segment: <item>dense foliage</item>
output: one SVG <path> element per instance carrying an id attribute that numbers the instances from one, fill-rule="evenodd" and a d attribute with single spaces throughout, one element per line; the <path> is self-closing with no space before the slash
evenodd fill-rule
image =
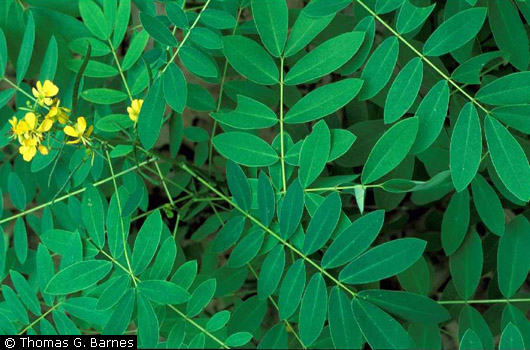
<path id="1" fill-rule="evenodd" d="M 242 346 L 263 348 L 412 349 L 530 349 L 530 291 L 527 279 L 530 266 L 530 165 L 530 94 L 529 43 L 530 1 L 520 0 L 159 0 L 5 0 L 0 2 L 0 119 L 1 125 L 0 204 L 0 334 L 138 334 L 138 345 L 147 348 L 229 348 Z"/>

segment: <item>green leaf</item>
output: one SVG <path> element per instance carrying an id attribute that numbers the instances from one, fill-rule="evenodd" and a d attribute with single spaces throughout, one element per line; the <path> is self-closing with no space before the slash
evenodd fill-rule
<path id="1" fill-rule="evenodd" d="M 399 50 L 399 44 L 397 38 L 392 36 L 383 41 L 374 51 L 368 60 L 361 74 L 360 79 L 364 81 L 363 87 L 359 95 L 359 100 L 368 100 L 375 96 L 378 92 L 382 90 L 389 80 L 394 70 L 397 61 Z"/>
<path id="2" fill-rule="evenodd" d="M 159 244 L 161 234 L 163 225 L 161 215 L 159 210 L 157 210 L 150 214 L 144 222 L 137 235 L 135 241 L 131 259 L 131 266 L 134 273 L 138 274 L 144 271 L 152 259 Z"/>
<path id="3" fill-rule="evenodd" d="M 159 79 L 154 82 L 145 98 L 145 102 L 142 106 L 138 119 L 138 135 L 143 146 L 147 151 L 154 147 L 158 139 L 159 134 L 162 127 L 165 108 L 165 101 L 163 97 L 163 88 L 161 79 Z"/>
<path id="4" fill-rule="evenodd" d="M 182 63 L 187 70 L 197 76 L 200 77 L 212 79 L 216 79 L 219 77 L 219 73 L 217 65 L 212 57 L 202 51 L 191 46 L 186 46 L 181 48 L 179 52 L 179 57 Z"/>
<path id="5" fill-rule="evenodd" d="M 196 277 L 197 271 L 197 260 L 193 260 L 185 263 L 179 267 L 172 278 L 171 277 L 171 282 L 176 284 L 187 290 L 191 285 Z"/>
<path id="6" fill-rule="evenodd" d="M 265 334 L 258 345 L 258 349 L 286 349 L 288 345 L 288 341 L 287 332 L 285 326 L 285 324 L 280 322 L 273 327 L 267 330 Z"/>
<path id="7" fill-rule="evenodd" d="M 366 16 L 360 20 L 354 28 L 354 31 L 360 31 L 365 32 L 365 39 L 357 52 L 352 59 L 343 66 L 340 70 L 342 74 L 351 74 L 358 70 L 364 63 L 370 53 L 372 47 L 374 42 L 375 32 L 375 21 L 374 17 L 370 16 Z"/>
<path id="8" fill-rule="evenodd" d="M 55 268 L 54 263 L 50 254 L 47 248 L 43 244 L 39 244 L 37 251 L 36 258 L 38 281 L 39 287 L 42 292 L 44 290 L 51 279 L 55 274 Z M 48 305 L 53 305 L 54 297 L 43 292 L 43 297 L 45 301 Z"/>
<path id="9" fill-rule="evenodd" d="M 530 200 L 530 182 L 524 180 L 530 178 L 530 166 L 527 158 L 523 150 L 519 144 L 506 128 L 493 118 L 488 116 L 485 120 L 485 129 L 486 139 L 492 162 L 497 173 L 508 190 L 518 198 L 524 201 Z"/>
<path id="10" fill-rule="evenodd" d="M 214 314 L 208 321 L 206 325 L 206 329 L 209 331 L 215 331 L 220 329 L 224 327 L 229 320 L 231 315 L 229 311 L 225 310 L 224 310 Z"/>
<path id="11" fill-rule="evenodd" d="M 454 70 L 451 76 L 453 80 L 461 83 L 468 84 L 481 84 L 481 72 L 486 65 L 491 61 L 500 58 L 504 58 L 505 53 L 501 51 L 494 51 L 492 52 L 488 52 L 471 58 L 463 63 Z"/>
<path id="12" fill-rule="evenodd" d="M 328 158 L 328 162 L 335 160 L 345 154 L 351 147 L 354 143 L 357 138 L 354 134 L 347 130 L 339 129 L 331 129 L 330 132 L 331 139 L 330 152 Z"/>
<path id="13" fill-rule="evenodd" d="M 102 331 L 102 335 L 119 335 L 124 334 L 130 322 L 133 311 L 135 304 L 135 299 L 136 293 L 134 289 L 130 289 L 121 299 L 118 303 L 105 326 Z"/>
<path id="14" fill-rule="evenodd" d="M 115 278 L 107 283 L 108 287 L 104 289 L 98 299 L 96 306 L 96 310 L 107 310 L 116 305 L 125 294 L 128 289 L 130 284 L 130 280 L 128 275 L 124 275 L 119 277 Z"/>
<path id="15" fill-rule="evenodd" d="M 138 294 L 137 305 L 137 317 L 138 335 L 137 335 L 140 347 L 149 348 L 156 348 L 158 343 L 159 335 L 159 324 L 157 316 L 149 300 L 146 299 L 142 294 Z"/>
<path id="16" fill-rule="evenodd" d="M 368 343 L 373 349 L 411 349 L 416 347 L 412 340 L 400 324 L 389 315 L 376 306 L 359 298 L 354 298 L 351 305 L 354 316 L 357 323 Z"/>
<path id="17" fill-rule="evenodd" d="M 223 36 L 223 51 L 230 65 L 239 73 L 248 79 L 256 83 L 264 85 L 272 85 L 278 83 L 279 72 L 276 64 L 268 53 L 258 44 L 254 41 L 245 37 L 239 35 Z"/>
<path id="18" fill-rule="evenodd" d="M 528 37 L 523 23 L 517 8 L 512 2 L 507 2 L 496 0 L 488 0 L 488 17 L 491 30 L 498 48 L 508 53 L 508 61 L 519 70 L 523 71 L 528 69 L 529 59 L 529 50 L 526 49 L 529 45 Z"/>
<path id="19" fill-rule="evenodd" d="M 252 199 L 252 195 L 250 185 L 246 176 L 241 167 L 232 161 L 228 161 L 226 171 L 228 185 L 230 192 L 234 198 L 234 200 L 239 207 L 246 211 L 250 210 Z"/>
<path id="20" fill-rule="evenodd" d="M 466 350 L 479 350 L 483 349 L 482 343 L 481 343 L 480 339 L 474 331 L 470 329 L 468 329 L 464 334 L 460 341 L 460 345 L 459 349 Z"/>
<path id="21" fill-rule="evenodd" d="M 61 270 L 51 279 L 46 288 L 46 293 L 54 295 L 64 295 L 74 293 L 88 288 L 94 285 L 106 276 L 110 271 L 112 267 L 112 263 L 108 261 L 98 260 L 90 260 L 77 262 Z"/>
<path id="22" fill-rule="evenodd" d="M 19 218 L 15 221 L 14 230 L 14 246 L 15 254 L 18 260 L 23 265 L 26 261 L 28 253 L 28 241 L 26 227 L 23 218 Z"/>
<path id="23" fill-rule="evenodd" d="M 249 130 L 254 129 L 261 129 L 274 126 L 278 121 L 276 114 L 268 107 L 264 104 L 251 98 L 241 95 L 237 95 L 237 108 L 233 111 L 224 113 L 220 112 L 211 114 L 212 118 L 223 124 L 239 129 Z"/>
<path id="24" fill-rule="evenodd" d="M 299 318 L 299 334 L 304 346 L 309 346 L 316 341 L 323 329 L 324 324 L 326 320 L 327 302 L 327 294 L 325 282 L 321 274 L 315 273 L 311 278 L 304 293 L 301 304 Z"/>
<path id="25" fill-rule="evenodd" d="M 151 268 L 149 278 L 152 279 L 161 279 L 165 280 L 171 272 L 177 255 L 177 249 L 174 237 L 167 237 L 162 244 L 158 252 L 155 260 Z"/>
<path id="26" fill-rule="evenodd" d="M 526 249 L 530 244 L 530 224 L 526 218 L 522 215 L 518 215 L 509 223 L 504 234 L 499 241 L 497 257 L 497 271 L 499 288 L 503 295 L 509 299 L 514 295 L 524 282 L 528 275 L 528 271 L 530 266 L 530 255 L 526 253 Z"/>
<path id="27" fill-rule="evenodd" d="M 179 28 L 188 29 L 189 25 L 188 17 L 180 5 L 175 2 L 169 2 L 165 4 L 165 9 L 168 16 L 169 20 Z"/>
<path id="28" fill-rule="evenodd" d="M 459 248 L 463 241 L 467 232 L 470 221 L 470 199 L 468 190 L 465 189 L 461 192 L 453 194 L 443 216 L 441 228 L 441 242 L 446 255 L 448 256 L 454 253 Z"/>
<path id="29" fill-rule="evenodd" d="M 235 268 L 243 266 L 252 260 L 259 252 L 262 246 L 264 239 L 264 233 L 261 229 L 257 229 L 252 231 L 247 235 L 239 242 L 231 253 L 228 262 L 228 267 Z"/>
<path id="30" fill-rule="evenodd" d="M 285 251 L 283 245 L 277 245 L 266 257 L 262 265 L 258 280 L 257 290 L 259 299 L 264 300 L 274 293 L 281 279 L 285 265 Z"/>
<path id="31" fill-rule="evenodd" d="M 528 319 L 524 312 L 517 307 L 507 302 L 502 313 L 501 328 L 506 327 L 509 323 L 513 323 L 520 330 L 527 348 L 530 341 L 530 324 L 528 323 Z"/>
<path id="32" fill-rule="evenodd" d="M 368 184 L 377 180 L 398 166 L 405 158 L 414 143 L 417 134 L 418 126 L 418 118 L 414 117 L 405 119 L 397 123 L 383 134 L 372 149 L 363 169 L 361 177 L 363 183 Z"/>
<path id="33" fill-rule="evenodd" d="M 396 20 L 396 29 L 401 35 L 406 34 L 411 32 L 421 27 L 435 8 L 436 4 L 431 5 L 426 7 L 416 7 L 412 2 L 408 0 L 404 2 L 399 11 Z"/>
<path id="34" fill-rule="evenodd" d="M 462 309 L 460 313 L 459 320 L 459 335 L 461 338 L 466 329 L 470 329 L 474 331 L 478 337 L 484 349 L 493 349 L 494 345 L 493 336 L 489 327 L 480 313 L 476 309 L 469 305 L 465 305 Z"/>
<path id="35" fill-rule="evenodd" d="M 205 24 L 216 29 L 227 29 L 234 28 L 237 24 L 236 19 L 230 14 L 224 11 L 209 8 L 202 11 L 200 20 Z"/>
<path id="36" fill-rule="evenodd" d="M 109 31 L 109 27 L 107 23 L 106 18 L 102 10 L 94 1 L 90 0 L 80 0 L 79 3 L 79 11 L 84 23 L 93 35 L 102 40 L 107 40 L 110 35 Z"/>
<path id="37" fill-rule="evenodd" d="M 473 197 L 473 201 L 476 209 L 482 221 L 490 231 L 499 236 L 503 236 L 505 229 L 505 217 L 503 208 L 499 198 L 495 191 L 481 175 L 477 174 L 471 185 Z"/>
<path id="38" fill-rule="evenodd" d="M 111 89 L 103 88 L 94 88 L 92 89 L 84 90 L 81 95 L 86 101 L 98 104 L 108 105 L 117 103 L 123 101 L 127 99 L 127 94 L 121 91 Z"/>
<path id="39" fill-rule="evenodd" d="M 384 210 L 376 210 L 359 218 L 341 232 L 329 247 L 324 254 L 321 264 L 323 268 L 328 269 L 337 267 L 349 262 L 358 256 L 368 248 L 373 242 L 379 233 L 383 225 L 384 219 Z"/>
<path id="40" fill-rule="evenodd" d="M 227 338 L 225 342 L 227 346 L 239 347 L 244 345 L 248 343 L 252 338 L 253 337 L 251 333 L 245 332 L 238 332 L 231 335 Z"/>
<path id="41" fill-rule="evenodd" d="M 289 110 L 285 116 L 284 122 L 294 124 L 303 123 L 316 120 L 320 118 L 331 114 L 343 107 L 355 97 L 361 88 L 363 81 L 355 78 L 349 78 L 333 83 L 327 84 L 310 92 L 301 99 L 293 106 Z"/>
<path id="42" fill-rule="evenodd" d="M 115 132 L 123 130 L 133 126 L 134 122 L 130 120 L 128 116 L 121 114 L 113 114 L 100 118 L 96 123 L 96 128 L 102 131 L 109 132 Z"/>
<path id="43" fill-rule="evenodd" d="M 34 46 L 35 38 L 35 25 L 33 16 L 32 12 L 28 12 L 28 16 L 23 38 L 21 43 L 16 65 L 16 79 L 17 85 L 20 85 L 26 74 L 31 60 Z"/>
<path id="44" fill-rule="evenodd" d="M 350 0 L 312 0 L 304 9 L 308 16 L 317 17 L 328 16 L 334 14 L 339 11 L 343 9 L 353 2 Z"/>
<path id="45" fill-rule="evenodd" d="M 189 317 L 193 317 L 200 313 L 210 302 L 214 294 L 216 287 L 216 280 L 212 278 L 205 281 L 200 284 L 193 292 L 188 302 L 187 306 L 186 315 Z"/>
<path id="46" fill-rule="evenodd" d="M 184 75 L 178 66 L 173 63 L 171 63 L 166 71 L 163 75 L 163 91 L 165 99 L 169 106 L 174 110 L 179 113 L 183 112 L 186 105 L 187 100 L 188 90 L 187 84 Z"/>
<path id="47" fill-rule="evenodd" d="M 502 333 L 499 345 L 499 350 L 520 349 L 525 349 L 523 337 L 519 330 L 513 323 L 509 323 L 504 329 Z"/>
<path id="48" fill-rule="evenodd" d="M 509 74 L 499 78 L 482 87 L 475 96 L 477 100 L 484 103 L 498 106 L 526 104 L 530 103 L 530 71 Z"/>
<path id="49" fill-rule="evenodd" d="M 410 322 L 423 323 L 441 323 L 451 318 L 447 310 L 436 302 L 425 296 L 400 291 L 382 290 L 362 290 L 357 294 L 362 298 L 403 319 Z"/>
<path id="50" fill-rule="evenodd" d="M 141 56 L 145 48 L 149 38 L 149 34 L 145 31 L 141 31 L 135 35 L 131 41 L 130 45 L 123 59 L 122 64 L 122 70 L 126 71 L 132 67 Z"/>
<path id="51" fill-rule="evenodd" d="M 11 201 L 15 208 L 21 211 L 25 210 L 26 204 L 26 193 L 24 185 L 19 176 L 15 172 L 10 172 L 8 178 L 8 190 Z"/>
<path id="52" fill-rule="evenodd" d="M 395 275 L 405 270 L 417 261 L 422 255 L 426 245 L 425 241 L 414 238 L 404 238 L 387 242 L 371 249 L 348 264 L 339 274 L 339 279 L 343 282 L 350 284 L 358 284 L 378 281 Z"/>
<path id="53" fill-rule="evenodd" d="M 35 294 L 35 290 L 30 285 L 26 279 L 17 271 L 11 270 L 9 274 L 12 283 L 19 297 L 28 310 L 37 316 L 41 315 L 41 309 L 39 301 Z"/>
<path id="54" fill-rule="evenodd" d="M 278 156 L 274 149 L 266 142 L 257 136 L 243 132 L 228 132 L 219 135 L 213 138 L 213 142 L 214 146 L 220 154 L 236 163 L 250 167 L 270 166 L 278 161 Z"/>
<path id="55" fill-rule="evenodd" d="M 311 42 L 318 34 L 324 30 L 334 18 L 334 14 L 321 17 L 311 17 L 307 15 L 307 10 L 308 6 L 306 6 L 304 10 L 300 12 L 300 13 L 291 29 L 290 34 L 285 47 L 284 56 L 289 57 L 297 53 Z"/>
<path id="56" fill-rule="evenodd" d="M 190 38 L 194 43 L 203 48 L 209 50 L 218 50 L 222 49 L 223 43 L 222 45 L 222 40 L 221 36 L 209 29 L 204 27 L 196 27 L 191 31 Z"/>
<path id="57" fill-rule="evenodd" d="M 103 204 L 99 193 L 94 186 L 88 186 L 83 195 L 82 206 L 83 221 L 89 235 L 94 243 L 101 249 L 105 243 L 105 227 L 104 225 L 105 221 Z"/>
<path id="58" fill-rule="evenodd" d="M 162 280 L 149 280 L 147 281 L 143 281 L 138 284 L 138 290 L 142 295 L 151 300 L 158 303 L 167 304 L 182 304 L 187 302 L 190 296 L 186 290 L 179 286 L 173 283 Z"/>
<path id="59" fill-rule="evenodd" d="M 307 188 L 312 182 L 314 182 L 324 169 L 326 165 L 330 150 L 330 132 L 326 123 L 322 120 L 315 125 L 310 135 L 304 140 L 300 153 L 300 165 L 299 176 L 300 182 L 303 188 Z"/>
<path id="60" fill-rule="evenodd" d="M 114 31 L 113 35 L 112 42 L 113 47 L 119 47 L 125 35 L 129 21 L 130 15 L 131 0 L 121 0 L 118 6 L 116 16 L 116 20 L 114 26 Z"/>
<path id="61" fill-rule="evenodd" d="M 469 101 L 462 109 L 459 115 L 451 137 L 450 150 L 450 167 L 452 180 L 457 192 L 464 190 L 471 182 L 477 173 L 481 159 L 482 149 L 482 136 L 479 117 L 477 112 L 473 104 Z"/>
<path id="62" fill-rule="evenodd" d="M 317 251 L 323 247 L 329 239 L 331 235 L 338 223 L 341 212 L 342 202 L 338 193 L 334 192 L 326 197 L 314 214 L 307 228 L 306 235 L 304 240 L 303 251 L 307 256 Z"/>
<path id="63" fill-rule="evenodd" d="M 434 143 L 436 139 L 439 135 L 443 127 L 449 104 L 449 88 L 446 81 L 442 80 L 435 84 L 429 91 L 423 99 L 416 111 L 416 116 L 418 119 L 418 130 L 416 139 L 411 149 L 411 153 L 416 154 L 422 152 Z"/>
<path id="64" fill-rule="evenodd" d="M 5 36 L 3 30 L 0 29 L 0 77 L 3 77 L 6 67 L 8 60 L 7 45 Z"/>
<path id="65" fill-rule="evenodd" d="M 14 319 L 23 322 L 24 324 L 28 324 L 29 320 L 26 309 L 18 298 L 15 293 L 10 287 L 6 285 L 2 285 L 1 289 L 5 304 L 8 307 L 11 314 Z"/>
<path id="66" fill-rule="evenodd" d="M 480 280 L 482 272 L 483 258 L 482 246 L 480 238 L 475 231 L 472 231 L 468 234 L 466 239 L 456 252 L 450 256 L 450 270 L 454 285 L 459 295 L 465 300 L 467 300 L 472 297 Z"/>
<path id="67" fill-rule="evenodd" d="M 298 259 L 290 266 L 286 273 L 280 288 L 278 301 L 279 311 L 279 316 L 281 320 L 288 319 L 297 309 L 304 291 L 306 282 L 306 270 L 304 261 L 302 259 Z"/>
<path id="68" fill-rule="evenodd" d="M 258 204 L 259 216 L 262 223 L 267 226 L 269 225 L 274 217 L 275 212 L 275 208 L 276 202 L 274 190 L 270 181 L 269 177 L 264 172 L 260 172 L 258 179 L 258 192 L 257 196 Z"/>
<path id="69" fill-rule="evenodd" d="M 154 40 L 163 45 L 172 47 L 177 45 L 177 41 L 171 32 L 166 26 L 166 25 L 157 18 L 145 12 L 140 12 L 140 20 L 143 27 L 146 31 Z"/>
<path id="70" fill-rule="evenodd" d="M 530 134 L 530 119 L 526 117 L 530 112 L 530 105 L 516 105 L 514 106 L 504 106 L 495 108 L 491 111 L 491 115 L 496 119 L 503 123 L 512 128 L 520 131 L 526 134 Z"/>
<path id="71" fill-rule="evenodd" d="M 297 61 L 297 62 L 289 71 L 286 76 L 284 81 L 286 85 L 298 85 L 321 77 L 334 71 L 339 68 L 352 58 L 355 53 L 360 47 L 364 38 L 364 32 L 349 32 L 337 36 L 323 43 Z"/>
<path id="72" fill-rule="evenodd" d="M 384 111 L 384 119 L 385 123 L 393 123 L 402 117 L 410 108 L 416 99 L 423 77 L 423 64 L 421 58 L 417 57 L 407 63 L 401 70 L 391 86 L 386 99 Z"/>
<path id="73" fill-rule="evenodd" d="M 50 40 L 45 54 L 42 63 L 39 75 L 39 80 L 42 81 L 49 80 L 53 80 L 55 76 L 57 66 L 58 56 L 58 52 L 57 41 L 53 35 Z"/>
<path id="74" fill-rule="evenodd" d="M 328 318 L 330 333 L 335 349 L 360 349 L 362 346 L 362 335 L 354 317 L 353 312 L 350 306 L 350 301 L 345 293 L 338 288 L 340 287 L 335 287 L 330 291 L 329 301 Z"/>
<path id="75" fill-rule="evenodd" d="M 237 242 L 243 231 L 245 222 L 245 216 L 235 216 L 226 222 L 213 241 L 211 249 L 215 252 L 221 252 L 227 249 L 231 246 Z"/>
<path id="76" fill-rule="evenodd" d="M 256 27 L 264 45 L 271 54 L 276 57 L 280 57 L 283 52 L 287 36 L 288 26 L 288 10 L 286 0 L 251 0 L 252 12 Z"/>
<path id="77" fill-rule="evenodd" d="M 482 27 L 486 17 L 487 9 L 483 7 L 475 7 L 457 13 L 446 20 L 429 36 L 423 48 L 423 53 L 428 56 L 440 56 L 458 49 L 475 37 Z"/>
<path id="78" fill-rule="evenodd" d="M 403 289 L 409 292 L 426 296 L 429 295 L 431 288 L 431 278 L 429 268 L 426 261 L 423 257 L 419 259 L 412 265 L 409 268 L 397 275 L 398 280 L 401 285 Z"/>

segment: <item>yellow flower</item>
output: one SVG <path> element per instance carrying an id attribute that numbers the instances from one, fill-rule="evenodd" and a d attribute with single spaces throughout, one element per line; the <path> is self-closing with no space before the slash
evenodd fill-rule
<path id="1" fill-rule="evenodd" d="M 77 118 L 77 123 L 73 126 L 65 126 L 64 131 L 66 135 L 76 138 L 75 140 L 69 141 L 66 143 L 71 144 L 76 144 L 82 142 L 85 146 L 90 144 L 89 136 L 91 135 L 93 128 L 91 125 L 87 130 L 87 126 L 85 118 L 81 116 Z"/>
<path id="2" fill-rule="evenodd" d="M 52 105 L 53 101 L 52 97 L 58 94 L 59 90 L 57 86 L 53 84 L 50 80 L 45 80 L 43 85 L 39 80 L 36 84 L 36 88 L 32 89 L 33 94 L 37 101 L 41 106 L 47 105 L 48 106 Z"/>
<path id="3" fill-rule="evenodd" d="M 29 131 L 29 127 L 27 123 L 22 119 L 18 120 L 16 116 L 12 116 L 14 117 L 8 121 L 11 125 L 12 136 L 13 138 L 22 136 L 25 133 Z"/>
<path id="4" fill-rule="evenodd" d="M 48 155 L 49 151 L 46 147 L 40 144 L 40 139 L 36 136 L 23 136 L 20 140 L 21 146 L 19 147 L 19 151 L 22 156 L 24 160 L 28 162 L 32 160 L 36 154 L 37 150 L 43 155 Z"/>
<path id="5" fill-rule="evenodd" d="M 127 107 L 127 111 L 129 115 L 129 118 L 136 123 L 141 110 L 142 105 L 144 101 L 141 99 L 134 99 L 131 103 L 131 107 Z"/>
<path id="6" fill-rule="evenodd" d="M 38 126 L 38 118 L 36 114 L 32 112 L 27 112 L 23 119 L 19 120 L 15 117 L 14 117 L 9 121 L 12 127 L 13 137 L 17 137 L 20 144 L 19 151 L 25 161 L 31 161 L 36 154 L 38 149 L 41 154 L 46 155 L 49 153 L 47 148 L 41 144 L 43 137 L 43 133 L 44 133 L 50 130 L 53 124 L 52 120 L 48 119 L 44 119 L 42 123 Z"/>
<path id="7" fill-rule="evenodd" d="M 63 107 L 60 106 L 60 100 L 56 99 L 55 98 L 54 104 L 50 109 L 45 118 L 49 119 L 53 122 L 59 121 L 59 123 L 63 124 L 67 123 L 69 119 L 69 115 L 66 113 L 70 113 L 70 109 Z"/>

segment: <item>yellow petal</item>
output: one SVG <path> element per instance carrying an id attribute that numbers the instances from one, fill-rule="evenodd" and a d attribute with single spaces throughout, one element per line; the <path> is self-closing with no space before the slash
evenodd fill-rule
<path id="1" fill-rule="evenodd" d="M 41 82 L 39 81 L 37 81 L 36 86 L 37 90 L 40 92 L 44 91 L 43 90 L 43 87 Z"/>
<path id="2" fill-rule="evenodd" d="M 36 126 L 37 122 L 37 117 L 34 113 L 30 112 L 27 112 L 24 118 L 30 130 L 34 130 Z"/>
<path id="3" fill-rule="evenodd" d="M 69 126 L 65 126 L 63 131 L 64 131 L 65 134 L 72 137 L 78 137 L 79 135 L 79 134 L 73 127 Z"/>
<path id="4" fill-rule="evenodd" d="M 93 131 L 93 127 L 94 126 L 90 125 L 86 133 L 86 135 L 87 137 L 91 135 Z"/>
<path id="5" fill-rule="evenodd" d="M 72 141 L 68 141 L 65 143 L 70 144 L 78 144 L 80 141 L 80 139 L 77 139 Z"/>
<path id="6" fill-rule="evenodd" d="M 82 135 L 86 129 L 86 125 L 87 126 L 85 118 L 81 116 L 77 118 L 77 129 L 80 135 Z"/>
<path id="7" fill-rule="evenodd" d="M 32 92 L 35 98 L 39 98 L 40 94 L 38 90 L 34 88 L 32 88 Z"/>
<path id="8" fill-rule="evenodd" d="M 44 88 L 46 96 L 49 97 L 56 96 L 59 91 L 58 87 L 49 80 L 46 80 L 44 83 Z"/>
<path id="9" fill-rule="evenodd" d="M 37 130 L 39 132 L 46 132 L 50 130 L 53 124 L 53 121 L 50 119 L 44 119 Z"/>
<path id="10" fill-rule="evenodd" d="M 46 147 L 42 145 L 41 144 L 38 148 L 39 152 L 43 155 L 48 155 L 49 151 L 48 151 L 47 147 Z"/>

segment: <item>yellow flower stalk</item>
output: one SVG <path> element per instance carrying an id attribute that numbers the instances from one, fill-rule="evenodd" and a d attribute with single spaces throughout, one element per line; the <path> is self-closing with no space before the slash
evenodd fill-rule
<path id="1" fill-rule="evenodd" d="M 39 80 L 36 84 L 36 88 L 33 88 L 32 91 L 33 94 L 40 106 L 50 106 L 54 103 L 52 97 L 56 96 L 60 89 L 49 80 L 45 80 L 43 85 Z"/>
<path id="2" fill-rule="evenodd" d="M 93 127 L 91 125 L 87 130 L 87 126 L 85 118 L 81 116 L 77 118 L 77 123 L 72 126 L 65 126 L 64 130 L 65 134 L 71 137 L 75 137 L 75 140 L 68 141 L 67 144 L 76 144 L 82 142 L 85 146 L 90 145 L 89 137 L 93 131 Z"/>
<path id="3" fill-rule="evenodd" d="M 140 99 L 135 99 L 131 102 L 131 106 L 126 108 L 129 115 L 129 118 L 136 123 L 138 121 L 138 117 L 140 113 L 144 100 Z"/>

